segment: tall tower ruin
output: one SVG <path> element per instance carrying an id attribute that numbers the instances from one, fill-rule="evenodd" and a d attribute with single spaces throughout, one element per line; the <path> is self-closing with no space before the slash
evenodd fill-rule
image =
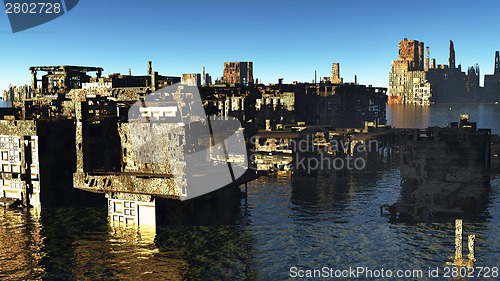
<path id="1" fill-rule="evenodd" d="M 426 49 L 425 54 L 424 71 L 428 71 L 428 70 L 430 66 L 430 49 L 427 45 Z"/>
<path id="2" fill-rule="evenodd" d="M 495 56 L 495 61 L 494 74 L 495 74 L 499 73 L 500 69 L 500 55 L 499 51 L 496 51 Z"/>
<path id="3" fill-rule="evenodd" d="M 332 69 L 331 82 L 334 84 L 341 84 L 340 71 L 340 64 L 338 63 L 332 63 Z"/>
<path id="4" fill-rule="evenodd" d="M 405 38 L 399 42 L 399 61 L 407 61 L 409 70 L 424 70 L 424 43 L 417 40 L 409 40 Z"/>
<path id="5" fill-rule="evenodd" d="M 455 68 L 455 54 L 454 45 L 452 40 L 450 40 L 449 53 L 449 68 Z"/>

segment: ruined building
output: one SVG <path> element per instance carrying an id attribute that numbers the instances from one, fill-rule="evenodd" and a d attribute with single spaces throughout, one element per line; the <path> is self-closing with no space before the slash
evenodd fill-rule
<path id="1" fill-rule="evenodd" d="M 390 207 L 391 212 L 400 219 L 418 221 L 428 221 L 451 218 L 453 219 L 476 215 L 482 213 L 487 205 L 490 182 L 491 160 L 491 129 L 478 129 L 476 122 L 470 122 L 468 114 L 460 115 L 460 122 L 453 122 L 447 127 L 432 127 L 422 130 L 415 129 L 402 152 L 401 175 L 402 183 L 401 199 Z"/>
<path id="2" fill-rule="evenodd" d="M 408 70 L 423 70 L 424 66 L 424 43 L 416 40 L 409 40 L 405 39 L 399 42 L 399 60 L 405 62 L 408 66 Z"/>
<path id="3" fill-rule="evenodd" d="M 281 83 L 268 85 L 236 86 L 232 87 L 224 86 L 201 87 L 200 92 L 208 112 L 221 116 L 233 116 L 239 118 L 246 130 L 259 129 L 275 130 L 286 125 L 300 122 L 309 125 L 322 125 L 343 128 L 364 128 L 366 121 L 375 125 L 386 125 L 386 116 L 387 88 L 350 84 L 334 84 L 327 82 L 314 84 L 306 83 L 285 84 Z"/>
<path id="4" fill-rule="evenodd" d="M 479 83 L 480 70 L 477 64 L 468 68 L 467 72 L 463 72 L 461 65 L 456 66 L 455 50 L 453 41 L 450 40 L 449 49 L 448 65 L 436 65 L 436 60 L 430 57 L 430 51 L 429 47 L 425 47 L 425 59 L 424 56 L 424 43 L 414 40 L 407 40 L 406 38 L 399 43 L 399 56 L 398 60 L 393 61 L 389 77 L 389 103 L 402 103 L 419 104 L 424 105 L 433 102 L 467 102 L 488 101 L 489 99 L 484 95 Z"/>
<path id="5" fill-rule="evenodd" d="M 182 77 L 181 82 L 184 84 L 191 86 L 201 86 L 203 82 L 202 83 L 201 75 L 198 73 L 189 73 L 187 74 L 182 74 Z"/>
<path id="6" fill-rule="evenodd" d="M 225 62 L 224 65 L 223 75 L 222 79 L 222 83 L 229 84 L 236 84 L 245 85 L 254 83 L 253 78 L 253 62 Z"/>
<path id="7" fill-rule="evenodd" d="M 340 76 L 340 64 L 338 63 L 332 63 L 332 74 L 330 80 L 331 83 L 336 84 L 341 84 L 342 82 L 342 80 Z"/>
<path id="8" fill-rule="evenodd" d="M 86 74 L 89 72 L 97 72 L 97 78 L 101 78 L 103 69 L 99 67 L 64 66 L 37 66 L 33 67 L 30 67 L 32 77 L 31 82 L 31 89 L 41 94 L 50 94 L 59 93 L 63 94 L 72 89 L 81 88 L 83 83 L 90 82 L 90 76 Z M 43 75 L 41 80 L 37 78 L 37 72 L 46 72 L 47 74 Z M 38 92 L 37 89 L 41 89 Z M 38 83 L 41 82 L 41 85 Z"/>
<path id="9" fill-rule="evenodd" d="M 392 62 L 392 67 L 389 76 L 389 96 L 388 103 L 410 103 L 427 104 L 429 103 L 430 91 L 427 91 L 430 87 L 426 79 L 426 74 L 424 70 L 425 66 L 424 59 L 424 43 L 416 40 L 409 40 L 406 38 L 399 43 L 399 59 Z"/>
<path id="10" fill-rule="evenodd" d="M 297 101 L 297 120 L 303 121 L 307 124 L 318 125 L 329 125 L 338 128 L 364 128 L 367 122 L 372 123 L 377 126 L 386 124 L 386 115 L 387 89 L 385 88 L 351 84 L 342 84 L 338 85 L 332 84 L 319 84 L 315 85 L 308 85 L 305 90 L 305 95 L 299 95 Z"/>
<path id="11" fill-rule="evenodd" d="M 238 166 L 245 165 L 241 152 L 231 152 L 231 147 L 227 147 L 221 155 L 220 141 L 223 137 L 242 134 L 242 129 L 234 126 L 220 125 L 217 119 L 211 119 L 211 132 L 202 124 L 204 113 L 201 102 L 196 101 L 199 118 L 193 112 L 195 87 L 188 86 L 168 87 L 152 96 L 152 90 L 180 81 L 179 77 L 162 76 L 152 70 L 152 64 L 148 63 L 148 75 L 140 76 L 113 74 L 106 77 L 101 76 L 102 68 L 67 66 L 50 66 L 32 67 L 32 94 L 23 97 L 13 103 L 13 108 L 0 108 L 0 151 L 2 162 L 0 195 L 2 204 L 19 204 L 35 207 L 89 205 L 94 204 L 107 206 L 111 221 L 135 224 L 154 224 L 159 223 L 182 224 L 232 221 L 239 202 L 240 192 L 237 187 L 242 183 Z M 200 196 L 188 201 L 191 185 L 202 178 L 200 174 L 215 175 L 219 179 L 224 178 L 223 173 L 210 171 L 214 161 L 219 161 L 225 168 L 227 182 L 205 196 Z M 201 156 L 191 165 L 187 165 L 194 151 L 199 151 Z M 47 71 L 40 82 L 36 77 L 36 72 Z M 99 74 L 95 78 L 87 75 L 88 71 L 95 71 Z M 210 145 L 211 137 L 217 144 Z M 197 118 L 195 122 L 189 122 L 190 118 Z M 147 120 L 140 124 L 135 120 Z M 159 132 L 158 138 L 151 132 Z"/>
<path id="12" fill-rule="evenodd" d="M 454 44 L 452 40 L 450 40 L 449 53 L 449 68 L 455 68 L 455 55 Z"/>
<path id="13" fill-rule="evenodd" d="M 311 83 L 277 84 L 266 85 L 245 83 L 200 86 L 200 74 L 183 75 L 184 84 L 179 85 L 180 77 L 158 75 L 149 61 L 146 75 L 118 74 L 103 76 L 101 67 L 59 66 L 32 66 L 32 86 L 17 92 L 12 108 L 0 108 L 0 203 L 38 207 L 88 205 L 92 203 L 107 205 L 110 220 L 133 224 L 182 224 L 233 221 L 239 207 L 240 191 L 238 186 L 255 178 L 251 168 L 244 172 L 247 164 L 245 148 L 251 148 L 252 143 L 247 141 L 261 129 L 280 130 L 290 124 L 324 125 L 335 128 L 365 128 L 367 123 L 385 125 L 386 89 L 354 84 Z M 193 187 L 195 185 L 216 189 L 204 195 L 193 198 Z M 224 140 L 229 138 L 239 145 L 230 147 Z M 46 72 L 40 80 L 37 76 L 38 72 Z M 227 121 L 240 120 L 235 124 Z M 87 75 L 95 71 L 95 76 Z"/>
<path id="14" fill-rule="evenodd" d="M 485 75 L 484 80 L 484 89 L 483 94 L 484 92 L 485 99 L 496 102 L 500 100 L 500 56 L 499 51 L 496 51 L 495 54 L 494 69 L 494 73 L 491 75 Z"/>
<path id="15" fill-rule="evenodd" d="M 107 77 L 102 77 L 103 68 L 97 67 L 67 66 L 40 66 L 30 67 L 32 77 L 31 82 L 31 90 L 42 95 L 61 94 L 63 95 L 72 89 L 110 88 L 131 87 L 138 87 L 147 88 L 151 91 L 180 82 L 180 77 L 164 76 L 160 75 L 152 70 L 152 62 L 148 61 L 148 74 L 141 76 L 123 75 L 116 73 L 111 74 Z M 47 72 L 41 79 L 37 79 L 37 72 Z M 92 77 L 86 74 L 89 72 L 96 72 L 96 77 Z"/>

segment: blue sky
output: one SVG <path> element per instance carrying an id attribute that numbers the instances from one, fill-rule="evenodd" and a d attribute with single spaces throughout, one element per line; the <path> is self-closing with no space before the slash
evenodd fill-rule
<path id="1" fill-rule="evenodd" d="M 0 89 L 5 89 L 9 83 L 19 85 L 31 82 L 28 67 L 32 65 L 83 65 L 104 67 L 106 74 L 118 72 L 125 73 L 131 68 L 133 74 L 145 74 L 148 59 L 153 61 L 153 68 L 161 74 L 179 76 L 183 73 L 201 72 L 202 66 L 215 78 L 222 75 L 223 61 L 254 61 L 254 77 L 266 83 L 276 82 L 282 76 L 285 82 L 310 81 L 314 78 L 314 71 L 318 70 L 318 77 L 330 75 L 332 62 L 340 62 L 343 81 L 353 81 L 356 73 L 360 83 L 387 87 L 391 62 L 398 56 L 398 42 L 405 37 L 422 41 L 431 48 L 431 56 L 436 58 L 439 64 L 447 64 L 449 39 L 455 40 L 456 61 L 466 67 L 478 63 L 481 68 L 481 76 L 493 71 L 495 50 L 500 50 L 498 11 L 500 7 L 500 1 L 474 3 L 470 1 L 392 1 L 223 1 L 81 0 L 79 4 L 67 14 L 48 23 L 29 30 L 12 34 L 6 13 L 0 14 Z"/>

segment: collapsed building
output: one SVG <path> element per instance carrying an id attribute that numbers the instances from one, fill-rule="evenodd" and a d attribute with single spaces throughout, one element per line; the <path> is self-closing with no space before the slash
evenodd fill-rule
<path id="1" fill-rule="evenodd" d="M 494 82 L 499 80 L 496 74 L 492 75 L 486 75 L 484 88 L 480 86 L 479 80 L 480 74 L 480 70 L 477 64 L 468 68 L 464 72 L 461 65 L 456 66 L 455 49 L 453 41 L 450 39 L 448 64 L 436 64 L 436 60 L 430 57 L 430 50 L 427 46 L 424 53 L 424 43 L 417 40 L 409 40 L 406 38 L 399 42 L 399 55 L 398 59 L 393 61 L 389 75 L 389 97 L 388 102 L 391 104 L 412 104 L 427 105 L 433 102 L 494 102 L 500 100 L 500 83 Z"/>
<path id="2" fill-rule="evenodd" d="M 0 109 L 1 197 L 4 204 L 22 204 L 26 206 L 68 206 L 96 204 L 107 205 L 110 220 L 135 224 L 184 224 L 234 220 L 241 193 L 238 186 L 255 178 L 252 168 L 243 173 L 247 164 L 246 151 L 227 145 L 224 140 L 230 138 L 244 148 L 251 149 L 252 144 L 248 140 L 261 129 L 266 131 L 281 130 L 288 124 L 324 125 L 335 128 L 377 126 L 385 124 L 386 89 L 353 84 L 305 83 L 263 85 L 246 83 L 200 86 L 200 76 L 196 74 L 184 74 L 184 84 L 177 87 L 180 77 L 159 75 L 148 62 L 147 75 L 125 75 L 114 73 L 103 77 L 101 67 L 71 66 L 36 66 L 29 68 L 32 74 L 31 85 L 19 88 L 13 95 L 9 92 L 13 107 Z M 192 185 L 220 185 L 207 194 L 193 198 Z M 235 117 L 241 126 L 222 124 Z M 192 156 L 198 153 L 204 157 L 193 160 Z M 148 153 L 155 155 L 151 159 L 143 156 Z M 214 172 L 212 167 L 225 168 Z M 251 77 L 250 68 L 246 76 Z"/>
<path id="3" fill-rule="evenodd" d="M 339 128 L 364 128 L 367 122 L 375 126 L 382 126 L 386 124 L 386 116 L 387 88 L 350 84 L 333 84 L 328 83 L 308 84 L 310 83 L 259 85 L 230 87 L 226 86 L 203 87 L 199 89 L 210 112 L 225 115 L 229 115 L 241 118 L 245 122 L 251 122 L 255 127 L 270 130 L 275 130 L 283 127 L 288 124 L 296 124 L 300 122 L 310 126 L 323 125 Z"/>
<path id="4" fill-rule="evenodd" d="M 182 86 L 172 87 L 181 78 L 158 75 L 148 63 L 148 75 L 138 76 L 113 74 L 107 77 L 101 77 L 102 68 L 66 66 L 30 67 L 33 77 L 31 87 L 26 95 L 14 101 L 12 108 L 1 108 L 0 143 L 2 147 L 1 195 L 3 204 L 39 207 L 90 205 L 93 201 L 97 205 L 107 206 L 111 220 L 132 224 L 178 224 L 222 222 L 234 219 L 240 196 L 239 185 L 252 179 L 252 175 L 243 173 L 239 166 L 245 165 L 244 150 L 234 153 L 227 147 L 221 155 L 220 147 L 229 130 L 242 140 L 242 129 L 238 127 L 230 128 L 220 125 L 218 120 L 212 120 L 211 131 L 196 122 L 184 126 L 182 122 L 193 115 L 192 106 L 197 87 Z M 223 179 L 221 172 L 210 171 L 207 161 L 213 165 L 214 160 L 225 164 L 226 181 L 205 195 L 198 196 L 190 191 L 193 184 L 205 175 L 215 175 Z M 187 165 L 194 150 L 200 150 L 202 157 L 198 157 L 193 165 Z M 144 153 L 164 156 L 156 159 L 143 158 Z M 36 72 L 47 71 L 41 80 L 36 79 Z M 90 77 L 85 73 L 96 70 L 98 77 Z M 202 109 L 197 111 L 199 116 L 206 114 Z M 139 118 L 148 121 L 134 124 Z M 155 92 L 159 87 L 166 90 L 159 93 Z M 199 109 L 202 105 L 201 101 L 196 101 Z M 155 136 L 156 130 L 163 135 Z M 149 142 L 153 147 L 143 146 Z M 214 130 L 220 135 L 211 135 Z M 196 135 L 187 133 L 195 131 Z M 199 170 L 193 171 L 195 165 Z"/>
<path id="5" fill-rule="evenodd" d="M 402 187 L 400 200 L 388 208 L 394 219 L 416 221 L 427 221 L 459 218 L 481 214 L 487 205 L 490 185 L 491 159 L 491 142 L 492 138 L 490 129 L 478 129 L 475 122 L 470 122 L 468 114 L 460 115 L 460 122 L 453 122 L 447 127 L 430 127 L 422 130 L 416 129 L 411 133 L 402 153 L 401 171 Z"/>
<path id="6" fill-rule="evenodd" d="M 224 69 L 222 79 L 222 83 L 237 85 L 235 84 L 243 85 L 254 84 L 253 73 L 253 62 L 224 62 Z"/>

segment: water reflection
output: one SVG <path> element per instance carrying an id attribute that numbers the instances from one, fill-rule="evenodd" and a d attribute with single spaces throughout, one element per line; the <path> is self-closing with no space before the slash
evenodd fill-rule
<path id="1" fill-rule="evenodd" d="M 430 126 L 447 126 L 450 122 L 457 121 L 459 114 L 470 114 L 471 122 L 477 122 L 478 128 L 491 128 L 493 134 L 500 134 L 500 104 L 436 104 L 428 106 L 404 105 L 387 105 L 387 116 L 388 124 L 398 128 L 426 128 Z"/>
<path id="2" fill-rule="evenodd" d="M 200 279 L 204 280 L 229 279 L 237 275 L 242 279 L 255 279 L 252 232 L 239 225 L 186 227 L 153 228 L 108 224 L 105 209 L 44 209 L 42 215 L 1 208 L 0 213 L 1 217 L 0 240 L 0 279 L 29 280 L 165 280 Z"/>
<path id="3" fill-rule="evenodd" d="M 2 207 L 0 210 L 0 254 L 0 279 L 15 279 L 20 280 L 34 278 L 40 278 L 44 272 L 44 268 L 41 264 L 42 259 L 47 255 L 43 249 L 43 237 L 41 231 L 40 214 L 36 212 L 23 212 Z"/>
<path id="4" fill-rule="evenodd" d="M 180 275 L 183 279 L 206 280 L 231 280 L 236 276 L 241 280 L 252 280 L 256 278 L 253 244 L 255 243 L 252 232 L 245 228 L 235 225 L 225 225 L 223 226 L 204 226 L 163 228 L 158 230 L 156 244 L 160 251 L 155 257 L 161 261 L 168 259 L 187 261 L 180 267 L 177 265 Z"/>
<path id="5" fill-rule="evenodd" d="M 398 269 L 402 268 L 421 269 L 438 266 L 443 267 L 454 253 L 454 222 L 442 223 L 389 224 L 388 218 L 379 216 L 379 205 L 395 201 L 400 194 L 400 174 L 398 164 L 389 167 L 353 173 L 342 182 L 335 183 L 328 178 L 319 178 L 315 181 L 293 182 L 286 178 L 263 177 L 249 184 L 248 204 L 242 207 L 241 215 L 234 225 L 174 227 L 152 229 L 125 227 L 108 224 L 106 209 L 43 209 L 41 216 L 0 208 L 0 279 L 27 280 L 39 279 L 50 280 L 233 280 L 282 280 L 288 278 L 290 267 L 315 268 L 322 265 L 340 269 L 352 266 L 366 266 L 374 268 Z M 477 222 L 465 221 L 464 234 L 476 234 L 476 266 L 498 266 L 500 262 L 498 233 L 500 229 L 500 178 L 492 181 L 487 220 Z"/>
<path id="6" fill-rule="evenodd" d="M 397 105 L 391 104 L 387 106 L 387 116 L 388 124 L 397 128 L 424 128 L 430 126 L 430 114 L 431 106 L 401 105 Z"/>

